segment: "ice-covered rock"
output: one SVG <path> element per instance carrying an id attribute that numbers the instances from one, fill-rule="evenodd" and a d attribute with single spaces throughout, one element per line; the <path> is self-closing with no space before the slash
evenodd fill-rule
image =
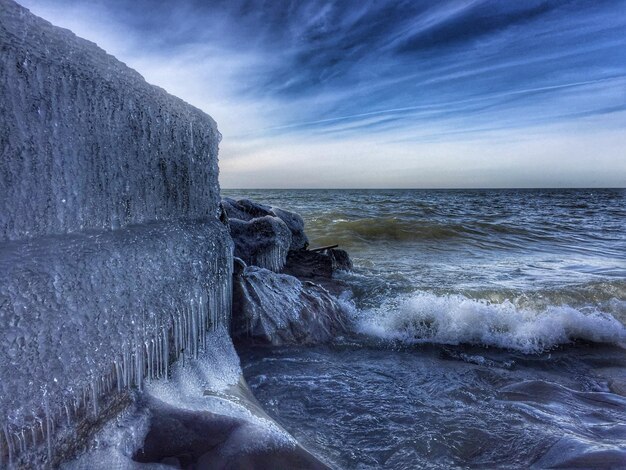
<path id="1" fill-rule="evenodd" d="M 302 282 L 295 277 L 284 274 L 279 274 L 253 266 L 247 266 L 234 280 L 233 323 L 233 334 L 240 336 L 248 336 L 275 344 L 302 344 L 329 341 L 345 331 L 347 309 L 351 307 L 348 302 L 337 298 L 319 285 L 311 282 Z"/>
<path id="2" fill-rule="evenodd" d="M 291 232 L 285 223 L 277 217 L 267 215 L 246 221 L 234 218 L 229 219 L 230 232 L 235 245 L 235 255 L 243 260 L 248 264 L 259 266 L 277 272 L 283 268 L 291 242 Z"/>
<path id="3" fill-rule="evenodd" d="M 222 198 L 222 203 L 230 219 L 236 219 L 245 221 L 249 221 L 255 218 L 267 216 L 274 216 L 274 214 L 271 207 L 263 204 L 253 202 L 247 199 L 235 200 L 231 198 Z"/>
<path id="4" fill-rule="evenodd" d="M 251 221 L 254 219 L 269 216 L 278 218 L 284 222 L 291 232 L 291 242 L 288 250 L 299 250 L 308 247 L 308 239 L 304 231 L 304 221 L 300 215 L 296 213 L 254 202 L 247 199 L 236 200 L 229 198 L 222 198 L 223 207 L 229 219 L 234 220 Z"/>
<path id="5" fill-rule="evenodd" d="M 206 340 L 206 330 L 229 323 L 232 280 L 232 241 L 226 228 L 218 220 L 219 197 L 217 153 L 220 136 L 211 117 L 144 81 L 140 75 L 92 44 L 35 16 L 10 0 L 0 0 L 0 289 L 0 468 L 16 465 L 43 466 L 54 462 L 58 428 L 81 428 L 75 424 L 99 413 L 103 395 L 131 387 L 141 388 L 145 380 L 168 375 L 168 363 L 180 355 L 195 356 Z M 48 454 L 34 464 L 28 458 L 29 449 L 44 447 Z"/>
<path id="6" fill-rule="evenodd" d="M 305 248 L 309 245 L 308 238 L 304 231 L 304 221 L 299 214 L 281 209 L 273 206 L 272 211 L 276 217 L 280 218 L 289 228 L 292 234 L 292 241 L 290 246 L 290 250 L 300 250 Z"/>

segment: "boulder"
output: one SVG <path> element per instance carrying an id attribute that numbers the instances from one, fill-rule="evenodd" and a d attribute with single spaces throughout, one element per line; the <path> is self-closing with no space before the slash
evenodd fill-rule
<path id="1" fill-rule="evenodd" d="M 231 220 L 252 221 L 255 219 L 269 216 L 277 218 L 284 222 L 291 232 L 291 242 L 289 248 L 291 250 L 299 250 L 308 247 L 308 239 L 304 231 L 304 221 L 300 215 L 278 208 L 256 203 L 247 199 L 236 200 L 229 198 L 222 198 L 222 207 L 225 212 L 227 218 Z"/>
<path id="2" fill-rule="evenodd" d="M 232 331 L 235 336 L 247 337 L 277 345 L 284 344 L 310 344 L 328 341 L 345 331 L 348 304 L 337 298 L 322 286 L 308 281 L 303 282 L 292 276 L 284 274 L 279 274 L 253 266 L 248 266 L 234 279 L 233 316 Z"/>
<path id="3" fill-rule="evenodd" d="M 352 262 L 348 254 L 345 250 L 337 249 L 329 249 L 322 251 L 315 251 L 301 250 L 289 252 L 283 272 L 301 278 L 311 279 L 322 278 L 331 278 L 333 273 L 338 270 L 352 270 Z"/>
<path id="4" fill-rule="evenodd" d="M 231 235 L 235 245 L 234 255 L 250 265 L 254 265 L 275 271 L 279 271 L 283 268 L 291 242 L 291 232 L 287 226 L 281 219 L 271 216 L 264 216 L 247 221 L 231 217 L 229 223 Z"/>

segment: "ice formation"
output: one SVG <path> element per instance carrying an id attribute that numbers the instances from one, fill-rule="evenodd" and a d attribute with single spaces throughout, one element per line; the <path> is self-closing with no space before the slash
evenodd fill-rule
<path id="1" fill-rule="evenodd" d="M 226 214 L 235 246 L 235 255 L 243 260 L 248 264 L 258 266 L 279 273 L 286 265 L 288 253 L 305 249 L 308 245 L 308 239 L 304 231 L 304 221 L 300 215 L 282 209 L 261 204 L 245 199 L 236 200 L 229 198 L 222 198 L 222 207 Z"/>
<path id="2" fill-rule="evenodd" d="M 219 197 L 217 153 L 220 136 L 212 118 L 143 80 L 141 76 L 94 45 L 35 16 L 10 0 L 0 0 L 0 96 L 0 336 L 0 467 L 24 464 L 28 450 L 44 444 L 48 450 L 43 462 L 50 464 L 55 455 L 55 430 L 90 415 L 98 415 L 103 396 L 132 387 L 142 388 L 145 380 L 168 375 L 168 363 L 182 354 L 195 357 L 206 339 L 206 331 L 229 322 L 232 279 L 232 241 L 226 228 L 218 221 Z"/>
<path id="3" fill-rule="evenodd" d="M 217 154 L 220 137 L 215 123 L 209 116 L 158 88 L 147 84 L 139 74 L 89 42 L 34 16 L 10 0 L 0 0 L 0 43 L 2 47 L 0 74 L 0 137 L 2 156 L 0 182 L 0 239 L 18 239 L 46 234 L 71 232 L 91 228 L 110 229 L 155 220 L 216 217 L 219 200 Z"/>
<path id="4" fill-rule="evenodd" d="M 238 468 L 237 462 L 245 460 L 246 456 L 256 456 L 280 451 L 295 455 L 299 453 L 298 442 L 263 412 L 243 380 L 238 356 L 234 348 L 227 328 L 220 327 L 207 335 L 207 345 L 197 358 L 177 362 L 171 366 L 169 381 L 159 380 L 147 384 L 140 400 L 105 427 L 89 450 L 63 466 L 69 470 L 124 468 L 173 468 Z M 165 459 L 170 466 L 162 465 Z"/>
<path id="5" fill-rule="evenodd" d="M 277 272 L 284 267 L 291 242 L 291 232 L 284 222 L 278 218 L 267 215 L 247 221 L 236 219 L 229 219 L 230 232 L 235 244 L 235 255 L 249 264 L 265 268 Z"/>
<path id="6" fill-rule="evenodd" d="M 302 282 L 293 276 L 276 273 L 254 266 L 244 268 L 236 277 L 234 288 L 236 301 L 233 307 L 233 333 L 244 336 L 250 336 L 276 344 L 296 343 L 300 344 L 321 342 L 330 340 L 345 330 L 347 314 L 351 307 L 348 301 L 337 298 L 321 286 L 310 282 Z"/>

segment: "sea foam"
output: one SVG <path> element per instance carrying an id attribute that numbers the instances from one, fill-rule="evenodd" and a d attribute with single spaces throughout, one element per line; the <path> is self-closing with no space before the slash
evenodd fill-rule
<path id="1" fill-rule="evenodd" d="M 358 332 L 377 338 L 409 345 L 424 343 L 449 344 L 471 344 L 511 349 L 527 353 L 541 353 L 558 345 L 570 343 L 576 340 L 615 344 L 626 348 L 626 327 L 610 314 L 591 307 L 578 309 L 565 305 L 557 305 L 535 310 L 528 307 L 520 307 L 510 300 L 499 303 L 473 299 L 458 294 L 440 296 L 425 292 L 419 292 L 409 296 L 385 302 L 378 308 L 363 311 L 355 318 L 355 327 Z"/>

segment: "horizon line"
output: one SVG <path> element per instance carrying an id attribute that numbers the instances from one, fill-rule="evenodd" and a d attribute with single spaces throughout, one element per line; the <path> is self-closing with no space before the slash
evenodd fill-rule
<path id="1" fill-rule="evenodd" d="M 221 187 L 220 191 L 225 190 L 229 191 L 238 190 L 254 191 L 267 190 L 286 190 L 290 191 L 303 190 L 344 190 L 348 191 L 353 190 L 600 190 L 626 190 L 626 186 L 622 187 L 606 186 L 591 186 L 569 187 L 533 187 L 529 186 L 527 187 L 364 187 L 360 188 L 356 187 L 303 187 L 299 188 L 281 187 L 264 187 L 260 188 L 246 187 Z"/>

